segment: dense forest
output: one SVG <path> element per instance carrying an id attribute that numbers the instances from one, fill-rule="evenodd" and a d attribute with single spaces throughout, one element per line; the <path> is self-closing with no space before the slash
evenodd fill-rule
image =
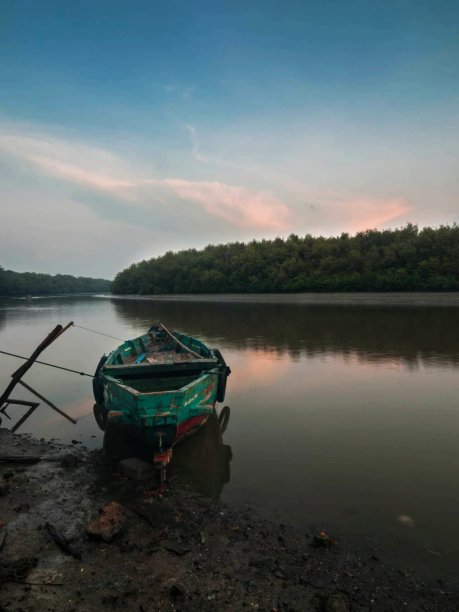
<path id="1" fill-rule="evenodd" d="M 379 231 L 370 229 L 352 236 L 344 233 L 337 237 L 321 237 L 291 235 L 285 239 L 266 240 L 210 246 L 200 250 L 191 249 L 175 253 L 169 252 L 160 257 L 134 264 L 117 275 L 112 285 L 112 292 L 118 294 L 147 294 L 245 292 L 395 291 L 459 291 L 459 225 L 420 229 L 415 225 L 409 224 L 401 229 Z"/>
<path id="2" fill-rule="evenodd" d="M 58 274 L 54 275 L 27 272 L 21 273 L 3 269 L 0 265 L 0 296 L 16 296 L 39 295 L 104 292 L 110 291 L 111 286 L 111 282 L 103 279 L 97 279 Z"/>

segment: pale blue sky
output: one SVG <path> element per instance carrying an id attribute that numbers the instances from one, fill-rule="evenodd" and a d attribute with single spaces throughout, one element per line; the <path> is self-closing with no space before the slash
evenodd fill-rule
<path id="1" fill-rule="evenodd" d="M 294 233 L 330 234 L 404 225 L 408 221 L 424 225 L 458 222 L 459 6 L 456 2 L 411 0 L 282 2 L 138 2 L 0 0 L 0 208 L 1 216 L 0 265 L 14 269 L 111 276 L 131 262 L 175 249 Z"/>

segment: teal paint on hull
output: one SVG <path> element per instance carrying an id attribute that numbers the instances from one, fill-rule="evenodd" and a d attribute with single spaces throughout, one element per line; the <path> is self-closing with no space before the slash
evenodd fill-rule
<path id="1" fill-rule="evenodd" d="M 159 418 L 167 420 L 164 422 L 178 424 L 195 416 L 210 414 L 215 404 L 218 380 L 218 370 L 215 369 L 205 373 L 184 388 L 165 392 L 140 393 L 113 378 L 102 373 L 104 392 L 104 404 L 107 410 L 110 421 L 143 427 L 152 427 Z"/>

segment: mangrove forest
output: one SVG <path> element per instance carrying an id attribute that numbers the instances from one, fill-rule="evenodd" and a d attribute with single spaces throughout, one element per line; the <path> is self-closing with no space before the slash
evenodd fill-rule
<path id="1" fill-rule="evenodd" d="M 0 296 L 8 296 L 15 297 L 31 295 L 48 295 L 82 293 L 88 293 L 109 292 L 111 287 L 111 281 L 84 277 L 77 277 L 59 274 L 55 275 L 27 272 L 21 273 L 10 270 L 5 270 L 0 265 Z"/>
<path id="2" fill-rule="evenodd" d="M 402 228 L 391 230 L 367 230 L 352 236 L 346 233 L 336 237 L 320 237 L 291 235 L 284 239 L 263 240 L 246 243 L 237 242 L 206 247 L 200 250 L 190 249 L 174 253 L 168 252 L 161 256 L 134 264 L 116 275 L 111 292 L 118 294 L 236 293 L 265 292 L 416 291 L 459 291 L 459 225 L 420 229 L 415 225 L 409 224 Z"/>

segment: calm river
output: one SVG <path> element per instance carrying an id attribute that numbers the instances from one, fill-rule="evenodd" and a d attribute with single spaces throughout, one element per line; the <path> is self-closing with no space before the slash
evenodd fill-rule
<path id="1" fill-rule="evenodd" d="M 27 356 L 56 324 L 70 321 L 126 340 L 142 333 L 156 320 L 199 337 L 221 350 L 232 370 L 225 403 L 232 409 L 223 441 L 214 422 L 177 448 L 172 468 L 182 479 L 193 478 L 197 487 L 226 501 L 247 503 L 278 520 L 302 525 L 306 531 L 322 529 L 375 551 L 383 559 L 434 577 L 453 575 L 459 561 L 459 296 L 367 296 L 363 305 L 359 296 L 244 297 L 241 302 L 228 298 L 161 299 L 112 299 L 105 297 L 69 297 L 0 301 L 0 349 Z M 91 448 L 101 447 L 102 435 L 93 419 L 91 379 L 35 365 L 24 380 L 77 420 L 76 427 L 42 404 L 18 431 L 69 442 L 76 439 Z M 41 355 L 43 360 L 92 373 L 101 355 L 120 342 L 73 327 Z M 3 387 L 20 361 L 0 355 L 0 383 Z M 7 409 L 11 420 L 3 416 L 2 426 L 12 427 L 24 411 L 18 406 Z M 31 396 L 19 386 L 13 396 L 23 400 Z"/>

